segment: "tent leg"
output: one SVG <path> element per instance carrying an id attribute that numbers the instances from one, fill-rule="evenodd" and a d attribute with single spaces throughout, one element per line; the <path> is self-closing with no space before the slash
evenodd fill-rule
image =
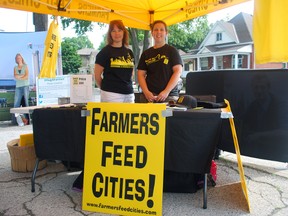
<path id="1" fill-rule="evenodd" d="M 203 193 L 203 209 L 207 209 L 207 173 L 205 173 L 204 178 Z"/>
<path id="2" fill-rule="evenodd" d="M 40 160 L 37 158 L 36 159 L 36 160 L 34 168 L 31 179 L 31 192 L 35 192 L 35 180 L 36 174 Z"/>

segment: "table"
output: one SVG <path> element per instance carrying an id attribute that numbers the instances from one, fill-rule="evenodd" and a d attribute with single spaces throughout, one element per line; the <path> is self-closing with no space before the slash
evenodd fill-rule
<path id="1" fill-rule="evenodd" d="M 203 207 L 207 208 L 207 175 L 210 171 L 211 161 L 213 157 L 215 149 L 218 143 L 221 129 L 221 109 L 194 109 L 185 111 L 173 111 L 173 116 L 166 118 L 166 123 L 165 157 L 164 166 L 165 170 L 183 173 L 197 173 L 205 175 L 204 193 L 204 203 Z M 34 143 L 37 160 L 32 176 L 32 191 L 34 191 L 35 178 L 37 167 L 38 159 L 45 159 L 84 162 L 86 122 L 86 118 L 81 117 L 82 107 L 62 107 L 60 108 L 50 108 L 34 109 L 32 114 L 33 122 Z"/>
<path id="2" fill-rule="evenodd" d="M 35 109 L 48 108 L 52 108 L 69 107 L 74 107 L 77 105 L 73 104 L 66 104 L 60 105 L 56 104 L 53 104 L 49 105 L 42 105 L 32 106 L 22 107 L 12 108 L 10 109 L 10 113 L 16 114 L 15 113 L 23 114 L 27 114 L 29 115 L 29 119 L 31 123 L 31 115 Z"/>

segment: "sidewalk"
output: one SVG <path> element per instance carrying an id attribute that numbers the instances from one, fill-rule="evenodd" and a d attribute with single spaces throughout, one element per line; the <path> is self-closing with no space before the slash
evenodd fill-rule
<path id="1" fill-rule="evenodd" d="M 288 174 L 287 164 L 283 163 L 252 158 L 242 156 L 242 158 L 248 191 L 248 197 L 250 202 L 251 214 L 246 209 L 246 203 L 239 184 L 240 178 L 235 154 L 223 152 L 217 162 L 218 170 L 217 187 L 208 187 L 208 208 L 203 210 L 203 194 L 201 190 L 193 194 L 167 193 L 163 193 L 163 215 L 168 216 L 209 216 L 213 215 L 224 216 L 243 216 L 247 215 L 256 216 L 284 216 L 288 215 Z M 20 134 L 31 133 L 33 129 L 31 125 L 21 127 L 17 126 L 11 126 L 10 122 L 0 122 L 0 216 L 29 215 L 44 216 L 59 215 L 63 216 L 92 215 L 108 215 L 106 214 L 83 211 L 81 207 L 82 197 L 82 193 L 76 192 L 71 189 L 72 183 L 80 172 L 68 172 L 62 163 L 57 163 L 49 162 L 47 167 L 37 172 L 36 184 L 34 193 L 31 192 L 31 177 L 32 173 L 24 173 L 12 172 L 11 167 L 10 156 L 7 147 L 7 143 L 13 139 L 18 139 Z"/>

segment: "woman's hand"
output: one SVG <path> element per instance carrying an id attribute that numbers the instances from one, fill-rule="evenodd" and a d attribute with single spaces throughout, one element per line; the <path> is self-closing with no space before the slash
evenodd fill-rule
<path id="1" fill-rule="evenodd" d="M 165 90 L 161 92 L 160 92 L 156 98 L 156 100 L 155 98 L 156 102 L 164 102 L 167 98 L 169 94 L 170 93 L 165 91 Z"/>
<path id="2" fill-rule="evenodd" d="M 156 100 L 157 96 L 154 96 L 152 92 L 148 91 L 144 93 L 145 96 L 148 102 L 154 102 Z"/>

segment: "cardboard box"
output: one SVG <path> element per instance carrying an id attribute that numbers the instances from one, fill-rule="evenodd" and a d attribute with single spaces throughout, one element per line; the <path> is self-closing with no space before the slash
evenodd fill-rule
<path id="1" fill-rule="evenodd" d="M 20 172 L 29 172 L 33 171 L 36 161 L 36 156 L 35 152 L 34 145 L 26 146 L 19 146 L 19 139 L 15 139 L 8 142 L 7 145 L 10 154 L 11 162 L 11 167 L 13 171 Z M 45 160 L 40 161 L 40 162 L 38 166 L 38 170 L 45 168 L 47 165 L 47 161 Z"/>

